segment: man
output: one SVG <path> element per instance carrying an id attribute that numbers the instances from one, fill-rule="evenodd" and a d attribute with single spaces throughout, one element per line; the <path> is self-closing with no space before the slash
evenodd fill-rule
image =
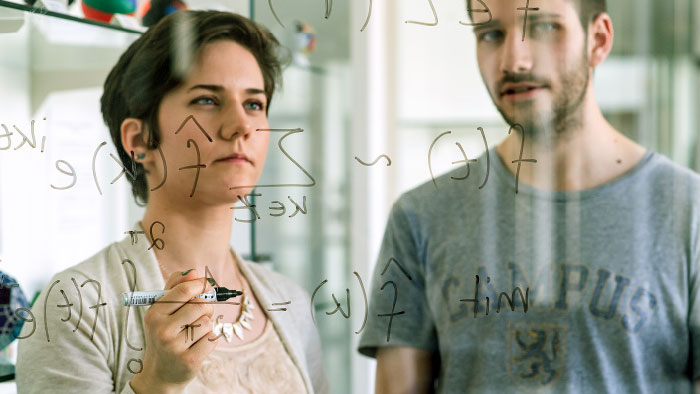
<path id="1" fill-rule="evenodd" d="M 698 299 L 699 217 L 700 177 L 627 139 L 604 119 L 594 97 L 592 71 L 609 55 L 613 41 L 613 27 L 602 0 L 530 0 L 526 17 L 526 1 L 489 0 L 472 3 L 480 73 L 496 107 L 511 127 L 507 139 L 470 164 L 470 173 L 463 166 L 403 195 L 392 208 L 373 280 L 369 318 L 358 351 L 377 358 L 376 393 L 476 392 L 481 393 L 535 392 L 544 393 L 689 393 L 700 374 L 700 303 Z"/>

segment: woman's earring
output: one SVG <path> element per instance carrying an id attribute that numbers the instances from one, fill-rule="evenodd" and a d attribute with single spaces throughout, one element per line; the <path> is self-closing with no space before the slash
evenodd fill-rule
<path id="1" fill-rule="evenodd" d="M 146 156 L 146 154 L 144 153 L 140 154 L 137 157 L 137 159 L 141 160 L 145 158 Z"/>

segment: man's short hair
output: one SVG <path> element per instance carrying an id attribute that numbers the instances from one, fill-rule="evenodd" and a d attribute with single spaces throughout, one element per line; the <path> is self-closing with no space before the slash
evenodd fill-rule
<path id="1" fill-rule="evenodd" d="M 587 31 L 589 24 L 595 20 L 600 14 L 607 12 L 607 4 L 606 0 L 570 0 L 574 1 L 579 13 L 579 19 L 585 32 Z"/>
<path id="2" fill-rule="evenodd" d="M 579 16 L 579 19 L 584 30 L 587 31 L 589 24 L 597 18 L 602 13 L 607 12 L 607 4 L 606 0 L 566 0 L 574 2 L 577 8 Z M 475 0 L 467 0 L 467 9 L 472 10 L 483 9 L 483 6 Z M 473 12 L 468 11 L 469 17 L 473 22 Z M 488 0 L 482 0 L 488 6 Z"/>

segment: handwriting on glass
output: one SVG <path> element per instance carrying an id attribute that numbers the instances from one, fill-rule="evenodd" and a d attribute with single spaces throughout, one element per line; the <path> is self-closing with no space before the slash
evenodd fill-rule
<path id="1" fill-rule="evenodd" d="M 484 8 L 471 8 L 472 4 L 472 0 L 467 0 L 467 6 L 466 10 L 467 14 L 476 13 L 488 13 L 488 20 L 483 22 L 471 23 L 459 21 L 460 25 L 471 26 L 476 26 L 488 24 L 492 21 L 492 14 L 488 6 L 484 0 L 475 0 Z M 432 13 L 433 22 L 426 22 L 411 20 L 406 20 L 405 24 L 415 24 L 425 26 L 437 26 L 438 22 L 438 17 L 437 12 L 432 0 L 427 0 L 429 6 Z M 530 0 L 526 0 L 526 7 L 517 7 L 516 11 L 524 11 L 523 34 L 522 40 L 524 41 L 528 15 L 528 11 L 540 11 L 539 7 L 530 7 Z M 368 0 L 368 12 L 364 23 L 360 30 L 363 33 L 371 18 L 373 6 L 373 0 Z M 285 27 L 275 9 L 272 3 L 272 0 L 268 0 L 268 5 L 273 16 L 279 25 L 283 28 Z M 325 19 L 330 19 L 332 8 L 332 0 L 326 0 Z"/>

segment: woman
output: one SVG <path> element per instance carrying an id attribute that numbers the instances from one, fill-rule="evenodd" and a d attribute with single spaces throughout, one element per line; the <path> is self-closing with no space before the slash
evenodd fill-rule
<path id="1" fill-rule="evenodd" d="M 17 369 L 18 392 L 143 393 L 258 392 L 321 393 L 329 391 L 321 363 L 320 342 L 309 312 L 308 294 L 283 277 L 252 263 L 242 261 L 229 246 L 235 204 L 253 189 L 262 171 L 269 140 L 267 113 L 280 74 L 279 43 L 266 29 L 238 15 L 213 11 L 180 11 L 165 18 L 131 45 L 108 76 L 102 99 L 102 112 L 125 168 L 133 169 L 133 196 L 146 202 L 144 217 L 124 240 L 114 243 L 83 263 L 54 276 L 33 309 L 39 325 L 44 312 L 47 336 L 37 335 L 20 341 Z M 211 287 L 205 273 L 219 286 L 244 291 L 235 304 L 184 303 Z M 133 290 L 170 289 L 167 294 L 151 307 L 121 307 L 119 294 Z M 287 311 L 267 312 L 273 303 L 288 302 Z"/>

